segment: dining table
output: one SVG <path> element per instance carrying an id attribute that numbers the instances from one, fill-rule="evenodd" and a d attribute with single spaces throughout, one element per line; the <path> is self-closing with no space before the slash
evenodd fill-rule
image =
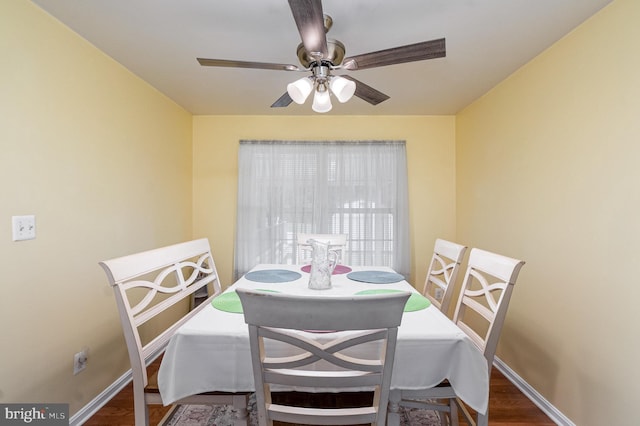
<path id="1" fill-rule="evenodd" d="M 391 384 L 390 404 L 396 404 L 401 391 L 431 388 L 446 379 L 460 398 L 474 410 L 483 413 L 487 410 L 489 390 L 489 378 L 486 359 L 464 332 L 399 274 L 387 267 L 337 265 L 331 277 L 331 287 L 323 290 L 309 289 L 310 265 L 260 264 L 244 275 L 177 330 L 166 348 L 158 373 L 158 382 L 163 404 L 168 405 L 186 396 L 204 392 L 254 392 L 254 383 L 248 331 L 236 289 L 243 288 L 297 295 L 328 297 L 403 291 L 412 293 L 406 304 L 401 324 L 398 330 Z M 307 332 L 309 337 L 320 340 L 327 337 L 322 333 Z"/>

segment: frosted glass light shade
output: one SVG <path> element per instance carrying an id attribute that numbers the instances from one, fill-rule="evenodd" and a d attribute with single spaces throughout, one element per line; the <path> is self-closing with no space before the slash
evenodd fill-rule
<path id="1" fill-rule="evenodd" d="M 319 91 L 316 90 L 312 106 L 313 111 L 320 113 L 324 113 L 329 111 L 333 108 L 330 100 L 330 95 L 329 90 Z"/>
<path id="2" fill-rule="evenodd" d="M 351 99 L 355 92 L 356 88 L 356 83 L 352 81 L 342 77 L 338 76 L 334 76 L 330 81 L 330 88 L 338 100 L 342 103 L 346 102 Z"/>
<path id="3" fill-rule="evenodd" d="M 304 104 L 307 98 L 313 89 L 314 83 L 309 77 L 305 77 L 287 85 L 287 91 L 292 100 L 298 104 Z"/>

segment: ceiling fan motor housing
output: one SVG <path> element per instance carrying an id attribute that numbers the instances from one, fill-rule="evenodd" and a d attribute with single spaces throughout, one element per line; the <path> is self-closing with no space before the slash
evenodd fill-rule
<path id="1" fill-rule="evenodd" d="M 331 39 L 327 39 L 327 53 L 326 57 L 322 58 L 322 62 L 327 62 L 334 66 L 340 65 L 344 58 L 346 50 L 344 44 L 337 40 Z M 310 56 L 302 43 L 297 46 L 297 55 L 300 62 L 305 68 L 309 68 L 313 64 L 317 62 L 316 58 Z"/>

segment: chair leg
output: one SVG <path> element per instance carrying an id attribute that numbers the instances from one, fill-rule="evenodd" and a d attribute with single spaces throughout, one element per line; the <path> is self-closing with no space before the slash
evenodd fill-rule
<path id="1" fill-rule="evenodd" d="M 449 399 L 449 414 L 450 422 L 451 426 L 458 426 L 459 424 L 458 405 L 457 407 L 456 399 Z"/>
<path id="2" fill-rule="evenodd" d="M 437 413 L 440 419 L 440 425 L 443 426 L 450 426 L 450 418 L 449 416 L 446 412 L 442 411 L 438 411 Z"/>
<path id="3" fill-rule="evenodd" d="M 477 413 L 476 417 L 477 421 L 474 420 L 474 418 L 462 401 L 457 398 L 451 400 L 451 404 L 457 408 L 461 410 L 462 414 L 469 426 L 488 426 L 488 412 L 484 415 Z"/>
<path id="4" fill-rule="evenodd" d="M 148 406 L 146 402 L 144 392 L 136 392 L 134 384 L 134 408 L 135 426 L 149 426 L 149 411 Z"/>

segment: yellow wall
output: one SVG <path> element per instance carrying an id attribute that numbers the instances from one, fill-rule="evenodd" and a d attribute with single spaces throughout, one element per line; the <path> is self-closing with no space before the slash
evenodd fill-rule
<path id="1" fill-rule="evenodd" d="M 192 116 L 28 1 L 0 1 L 0 195 L 0 253 L 2 277 L 0 281 L 0 402 L 69 402 L 72 415 L 129 369 L 129 365 L 113 294 L 97 261 L 184 240 L 191 236 Z M 36 214 L 37 238 L 33 241 L 11 242 L 11 215 Z M 72 375 L 73 354 L 85 346 L 89 347 L 88 369 L 76 376 Z"/>
<path id="2" fill-rule="evenodd" d="M 638 262 L 640 194 L 637 167 L 640 150 L 640 48 L 640 1 L 616 0 L 607 8 L 455 117 L 266 117 L 193 116 L 156 91 L 26 0 L 0 2 L 0 171 L 1 204 L 0 249 L 2 272 L 0 307 L 0 402 L 70 402 L 73 414 L 124 373 L 129 366 L 111 289 L 96 262 L 102 259 L 197 237 L 209 237 L 224 286 L 231 283 L 236 199 L 238 140 L 243 139 L 403 139 L 407 141 L 412 249 L 412 281 L 420 287 L 436 236 L 525 259 L 497 355 L 567 416 L 579 425 L 632 424 L 634 400 L 640 392 L 637 300 L 640 290 L 634 267 Z M 38 233 L 37 240 L 11 243 L 10 215 L 36 214 Z M 72 376 L 72 357 L 83 345 L 90 348 L 89 368 L 78 376 Z"/>
<path id="3" fill-rule="evenodd" d="M 638 162 L 640 155 L 640 3 L 636 0 L 617 0 L 457 116 L 457 236 L 463 242 L 527 260 L 514 293 L 497 355 L 577 425 L 634 425 L 640 391 L 640 309 L 640 283 L 638 277 L 640 229 L 640 184 Z"/>
<path id="4" fill-rule="evenodd" d="M 412 238 L 412 282 L 421 288 L 425 278 L 427 263 L 431 256 L 434 242 L 437 237 L 454 239 L 455 233 L 455 118 L 450 116 L 428 117 L 372 117 L 358 116 L 342 117 L 330 116 L 297 116 L 277 117 L 255 116 L 194 116 L 193 138 L 194 166 L 194 237 L 209 237 L 223 285 L 232 283 L 233 252 L 235 225 L 237 178 L 237 153 L 240 139 L 332 140 L 354 140 L 379 139 L 406 140 L 407 146 L 411 230 Z"/>

